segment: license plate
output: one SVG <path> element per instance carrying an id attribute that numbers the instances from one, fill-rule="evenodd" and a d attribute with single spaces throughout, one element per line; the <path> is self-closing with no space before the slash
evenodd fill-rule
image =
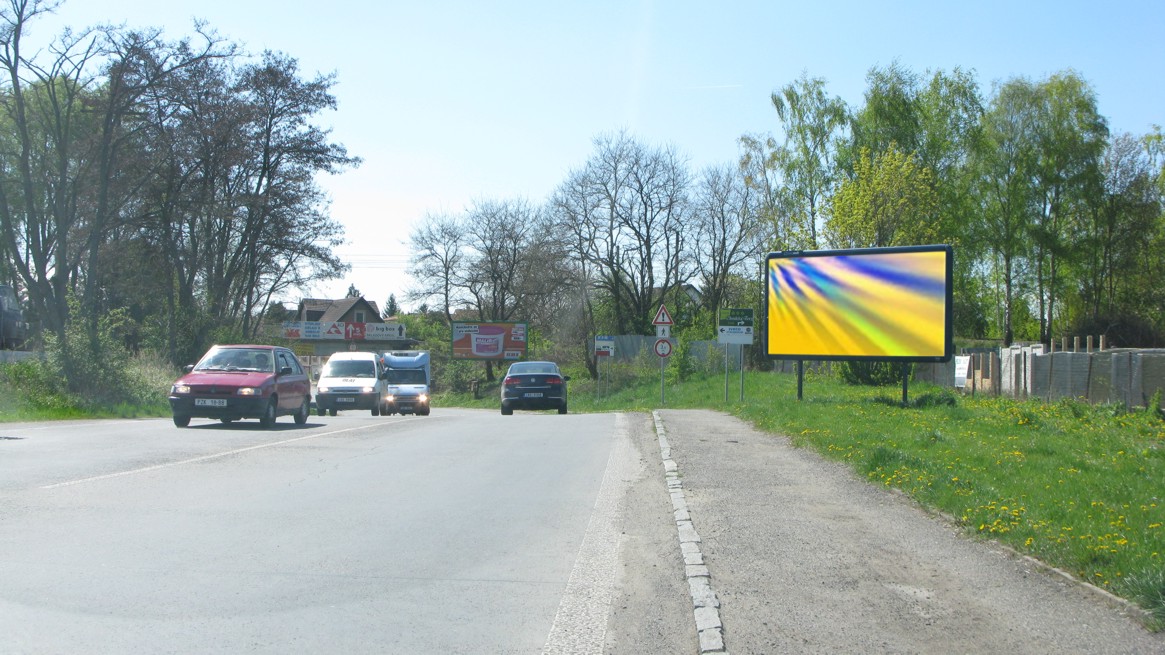
<path id="1" fill-rule="evenodd" d="M 529 398 L 542 398 L 543 394 L 539 392 L 537 393 L 526 393 L 525 392 L 524 397 Z"/>
<path id="2" fill-rule="evenodd" d="M 338 403 L 354 403 L 356 398 L 351 397 L 338 397 L 334 400 Z"/>
<path id="3" fill-rule="evenodd" d="M 216 399 L 198 398 L 194 402 L 195 406 L 223 407 L 227 406 L 227 399 Z"/>

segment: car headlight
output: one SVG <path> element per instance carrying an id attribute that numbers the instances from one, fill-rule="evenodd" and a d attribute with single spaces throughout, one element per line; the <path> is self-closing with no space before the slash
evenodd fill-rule
<path id="1" fill-rule="evenodd" d="M 330 387 L 322 386 L 317 388 L 317 392 L 320 393 L 327 393 L 330 391 Z"/>
<path id="2" fill-rule="evenodd" d="M 394 402 L 395 398 L 394 399 L 394 395 L 390 394 L 386 396 L 386 402 Z"/>
<path id="3" fill-rule="evenodd" d="M 425 394 L 420 394 L 418 397 L 419 402 L 423 403 L 428 402 L 428 396 Z"/>
<path id="4" fill-rule="evenodd" d="M 240 387 L 237 392 L 238 395 L 246 396 L 250 396 L 259 395 L 260 393 L 259 389 L 251 387 Z"/>
<path id="5" fill-rule="evenodd" d="M 375 388 L 371 386 L 366 386 L 362 388 L 362 393 L 363 393 L 367 394 L 375 392 Z"/>
<path id="6" fill-rule="evenodd" d="M 171 393 L 176 394 L 186 394 L 190 393 L 190 386 L 185 384 L 181 385 L 173 385 L 172 388 Z"/>

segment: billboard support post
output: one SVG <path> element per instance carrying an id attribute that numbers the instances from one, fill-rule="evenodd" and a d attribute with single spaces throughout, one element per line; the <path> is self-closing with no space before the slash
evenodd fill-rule
<path id="1" fill-rule="evenodd" d="M 797 400 L 800 401 L 803 399 L 803 378 L 804 380 L 803 360 L 797 360 Z"/>
<path id="2" fill-rule="evenodd" d="M 902 366 L 902 406 L 907 408 L 908 398 L 909 367 L 909 363 L 903 361 Z"/>

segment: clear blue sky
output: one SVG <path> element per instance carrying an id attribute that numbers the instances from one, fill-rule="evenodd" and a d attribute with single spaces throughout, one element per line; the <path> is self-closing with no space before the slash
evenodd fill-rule
<path id="1" fill-rule="evenodd" d="M 277 50 L 298 59 L 305 77 L 335 72 L 339 108 L 318 121 L 364 163 L 360 168 L 322 181 L 333 198 L 332 213 L 346 228 L 349 243 L 338 252 L 354 267 L 345 279 L 309 291 L 315 297 L 341 297 L 351 283 L 380 305 L 394 292 L 402 300 L 410 282 L 405 273 L 409 230 L 428 212 L 459 212 L 476 199 L 526 198 L 538 204 L 591 154 L 596 135 L 624 130 L 650 145 L 672 145 L 687 155 L 694 170 L 737 160 L 739 136 L 778 131 L 769 95 L 804 73 L 827 79 L 829 92 L 859 107 L 868 69 L 896 61 L 917 72 L 959 67 L 974 71 L 986 97 L 995 83 L 1019 76 L 1037 80 L 1070 67 L 1093 85 L 1112 132 L 1144 134 L 1165 122 L 1165 2 L 1158 1 L 871 1 L 849 2 L 600 0 L 593 2 L 514 1 L 282 0 L 65 0 L 54 18 L 34 23 L 30 43 L 39 43 L 67 24 L 75 28 L 106 22 L 163 29 L 171 40 L 191 34 L 195 17 L 250 51 Z"/>

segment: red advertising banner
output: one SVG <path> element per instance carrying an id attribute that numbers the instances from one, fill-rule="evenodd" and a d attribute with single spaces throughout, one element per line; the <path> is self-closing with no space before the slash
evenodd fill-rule
<path id="1" fill-rule="evenodd" d="M 527 350 L 527 323 L 465 322 L 453 322 L 452 327 L 452 355 L 454 359 L 498 360 L 518 360 L 525 357 Z"/>

